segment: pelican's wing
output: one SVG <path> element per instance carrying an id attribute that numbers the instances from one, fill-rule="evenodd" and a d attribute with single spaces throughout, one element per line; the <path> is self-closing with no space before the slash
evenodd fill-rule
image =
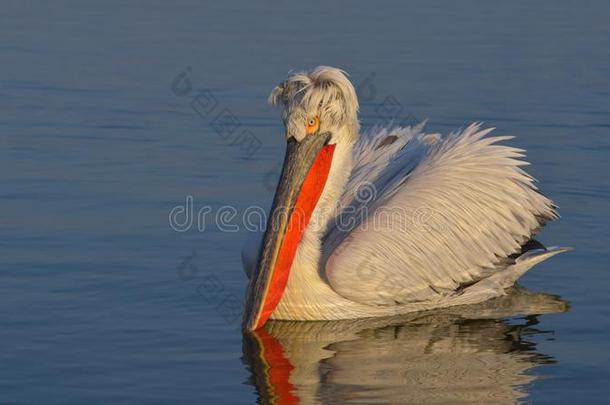
<path id="1" fill-rule="evenodd" d="M 437 135 L 427 135 L 421 132 L 422 127 L 372 131 L 355 147 L 354 170 L 341 203 L 344 211 L 330 228 L 323 245 L 326 279 L 337 292 L 351 300 L 367 304 L 386 305 L 442 299 L 454 294 L 514 262 L 522 247 L 545 222 L 557 217 L 553 203 L 538 191 L 532 178 L 520 168 L 527 163 L 522 160 L 523 150 L 496 144 L 511 137 L 487 137 L 492 129 L 481 129 L 477 123 L 458 133 L 454 133 L 443 139 Z"/>

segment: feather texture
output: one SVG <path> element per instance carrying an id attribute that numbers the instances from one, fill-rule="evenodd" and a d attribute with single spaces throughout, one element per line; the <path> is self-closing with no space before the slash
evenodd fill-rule
<path id="1" fill-rule="evenodd" d="M 368 305 L 397 305 L 407 303 L 445 301 L 448 297 L 462 293 L 465 288 L 496 273 L 514 262 L 513 257 L 546 221 L 557 217 L 554 204 L 537 190 L 533 178 L 524 172 L 523 150 L 497 144 L 512 137 L 488 136 L 492 129 L 481 129 L 480 124 L 473 124 L 462 131 L 451 134 L 444 139 L 435 134 L 424 134 L 421 126 L 410 128 L 378 129 L 363 134 L 354 148 L 354 167 L 341 201 L 342 206 L 351 208 L 341 212 L 341 218 L 329 229 L 323 245 L 326 279 L 336 292 L 349 300 Z M 368 187 L 367 196 L 357 195 L 364 187 Z M 345 228 L 345 223 L 352 224 L 352 228 Z"/>

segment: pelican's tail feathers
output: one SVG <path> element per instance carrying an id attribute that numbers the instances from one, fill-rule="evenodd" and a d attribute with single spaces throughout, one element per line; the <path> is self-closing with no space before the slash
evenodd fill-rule
<path id="1" fill-rule="evenodd" d="M 570 247 L 559 247 L 555 246 L 549 247 L 544 247 L 542 244 L 538 243 L 539 247 L 525 251 L 518 257 L 516 259 L 514 264 L 499 272 L 491 277 L 497 277 L 496 281 L 504 288 L 510 287 L 522 276 L 535 265 L 548 259 L 558 254 L 572 250 Z"/>
<path id="2" fill-rule="evenodd" d="M 517 258 L 516 263 L 526 262 L 531 263 L 532 266 L 541 262 L 557 254 L 573 250 L 573 248 L 569 247 L 561 247 L 554 246 L 541 249 L 531 250 L 526 252 Z"/>
<path id="3" fill-rule="evenodd" d="M 488 277 L 481 280 L 469 287 L 465 288 L 462 294 L 454 302 L 458 304 L 469 304 L 482 301 L 506 294 L 506 290 L 514 285 L 516 281 L 535 265 L 552 257 L 558 254 L 572 250 L 570 247 L 545 247 L 540 243 L 535 241 L 536 247 L 532 249 L 524 250 L 522 254 L 516 258 L 514 263 Z"/>
<path id="4" fill-rule="evenodd" d="M 509 272 L 506 278 L 502 283 L 505 288 L 510 287 L 519 278 L 535 265 L 548 259 L 558 254 L 572 250 L 574 249 L 570 247 L 562 247 L 552 246 L 529 250 L 520 255 L 516 260 L 514 265 L 511 266 L 505 270 Z"/>

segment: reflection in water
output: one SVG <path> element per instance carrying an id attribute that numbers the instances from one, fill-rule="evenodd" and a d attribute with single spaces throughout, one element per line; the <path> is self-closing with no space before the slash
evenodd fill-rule
<path id="1" fill-rule="evenodd" d="M 553 359 L 537 352 L 532 337 L 546 332 L 535 328 L 538 314 L 565 312 L 568 307 L 566 302 L 555 296 L 533 293 L 516 286 L 509 295 L 478 305 L 410 315 L 397 318 L 355 320 L 332 322 L 291 322 L 273 321 L 254 333 L 244 336 L 244 358 L 251 370 L 251 381 L 259 395 L 259 401 L 265 404 L 320 403 L 355 403 L 490 402 L 512 402 L 527 396 L 526 386 L 538 377 L 528 371 L 539 364 L 552 363 Z M 505 319 L 518 314 L 525 317 Z"/>

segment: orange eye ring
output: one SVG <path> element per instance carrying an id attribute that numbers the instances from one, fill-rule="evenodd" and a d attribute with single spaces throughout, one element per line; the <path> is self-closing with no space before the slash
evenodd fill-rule
<path id="1" fill-rule="evenodd" d="M 307 121 L 306 126 L 306 133 L 309 135 L 314 133 L 317 132 L 320 126 L 320 121 L 318 116 L 316 116 L 311 118 L 310 117 Z"/>

